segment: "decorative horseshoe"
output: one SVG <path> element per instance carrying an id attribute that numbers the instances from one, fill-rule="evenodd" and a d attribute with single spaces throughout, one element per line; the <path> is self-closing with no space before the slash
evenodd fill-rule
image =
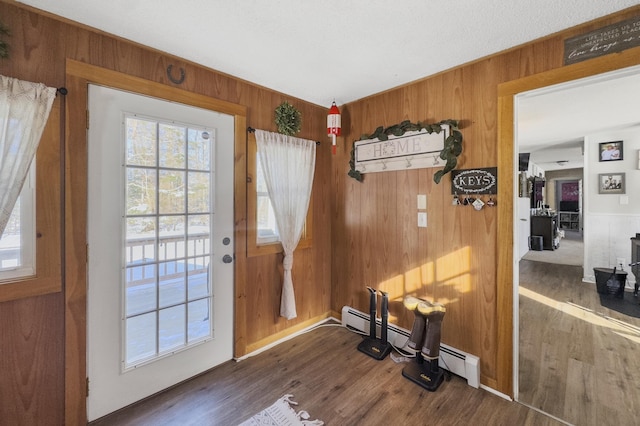
<path id="1" fill-rule="evenodd" d="M 172 76 L 172 69 L 173 65 L 169 65 L 167 69 L 167 75 L 170 81 L 176 84 L 181 84 L 184 82 L 185 76 L 185 70 L 182 68 L 180 68 L 180 78 L 175 80 Z"/>

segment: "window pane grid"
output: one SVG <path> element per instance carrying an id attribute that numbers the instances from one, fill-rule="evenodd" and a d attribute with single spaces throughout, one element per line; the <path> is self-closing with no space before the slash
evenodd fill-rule
<path id="1" fill-rule="evenodd" d="M 211 182 L 210 157 L 212 150 L 209 132 L 171 123 L 156 121 L 152 127 L 149 120 L 143 120 L 143 137 L 139 144 L 127 128 L 127 150 L 124 167 L 127 178 L 126 212 L 125 307 L 126 340 L 125 367 L 131 367 L 140 362 L 146 362 L 212 337 L 212 332 L 209 314 L 211 295 L 209 279 Z M 141 332 L 140 327 L 153 335 L 153 339 Z M 141 127 L 139 122 L 127 117 L 127 126 L 131 120 Z M 154 145 L 150 144 L 151 136 L 155 137 Z"/>

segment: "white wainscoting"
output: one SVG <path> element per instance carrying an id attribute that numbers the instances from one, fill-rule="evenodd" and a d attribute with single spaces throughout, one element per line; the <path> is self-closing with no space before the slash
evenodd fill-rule
<path id="1" fill-rule="evenodd" d="M 612 268 L 617 265 L 617 258 L 625 258 L 624 270 L 628 272 L 627 281 L 627 288 L 631 284 L 635 283 L 636 279 L 628 266 L 631 256 L 631 243 L 630 239 L 640 232 L 640 215 L 618 214 L 608 214 L 599 213 L 595 214 L 586 214 L 584 218 L 584 240 L 586 251 L 584 266 L 584 281 L 595 282 L 593 267 L 600 267 Z"/>

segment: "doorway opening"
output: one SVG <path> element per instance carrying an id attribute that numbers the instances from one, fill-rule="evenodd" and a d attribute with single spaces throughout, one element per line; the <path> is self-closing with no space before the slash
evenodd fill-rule
<path id="1" fill-rule="evenodd" d="M 566 163 L 580 164 L 575 159 L 556 156 L 559 150 L 553 143 L 561 145 L 561 139 L 549 140 L 540 150 L 555 151 L 556 170 L 547 170 L 543 166 L 529 172 L 546 183 L 547 189 L 545 202 L 529 211 L 532 221 L 540 216 L 549 220 L 551 237 L 560 236 L 559 248 L 581 241 L 583 236 L 585 245 L 580 251 L 580 262 L 566 262 L 554 246 L 548 257 L 518 256 L 514 250 L 514 397 L 520 402 L 572 423 L 580 423 L 584 420 L 578 412 L 567 407 L 565 401 L 593 400 L 597 402 L 598 398 L 576 382 L 587 376 L 599 381 L 607 377 L 614 377 L 610 370 L 597 372 L 591 360 L 585 359 L 584 353 L 590 353 L 595 357 L 603 357 L 607 347 L 621 346 L 608 341 L 617 337 L 615 330 L 623 322 L 625 327 L 636 328 L 640 323 L 623 317 L 602 307 L 592 277 L 594 261 L 605 261 L 620 254 L 611 247 L 599 247 L 600 252 L 607 250 L 607 255 L 598 257 L 593 247 L 601 239 L 597 224 L 606 220 L 605 216 L 616 214 L 599 208 L 607 201 L 624 204 L 624 199 L 604 200 L 598 196 L 595 177 L 600 170 L 597 142 L 619 131 L 626 131 L 629 135 L 640 134 L 637 118 L 627 117 L 625 109 L 634 105 L 625 100 L 607 101 L 600 98 L 591 109 L 600 116 L 600 120 L 590 120 L 595 127 L 576 127 L 582 134 L 570 135 L 575 139 L 582 139 L 580 146 L 583 165 L 572 174 L 565 168 Z M 592 88 L 596 91 L 615 83 L 621 87 L 620 92 L 629 92 L 631 87 L 638 87 L 638 82 L 629 84 L 627 78 L 639 79 L 640 67 L 631 67 L 618 71 L 610 72 L 514 96 L 516 132 L 514 136 L 515 156 L 522 147 L 520 130 L 521 102 L 528 96 L 560 94 L 571 100 L 570 107 L 565 106 L 570 115 L 576 104 L 589 107 L 568 93 L 573 90 L 585 92 Z M 555 114 L 550 106 L 548 120 L 564 127 L 558 132 L 566 134 L 572 125 L 560 113 Z M 623 208 L 621 213 L 632 218 L 625 218 L 636 226 L 640 221 Z M 618 90 L 609 88 L 604 95 L 619 95 Z M 615 118 L 607 119 L 602 109 L 608 109 Z M 591 335 L 597 335 L 600 343 L 592 346 Z M 525 149 L 533 156 L 536 151 L 530 143 Z M 522 240 L 522 232 L 514 231 L 515 241 Z M 612 103 L 623 108 L 612 112 Z M 514 206 L 518 205 L 519 192 L 514 197 Z M 610 239 L 615 240 L 619 236 L 611 234 Z M 539 134 L 535 136 L 539 141 L 544 139 Z M 554 106 L 562 107 L 557 99 Z M 516 182 L 524 181 L 517 175 Z M 525 214 L 519 209 L 518 216 Z"/>

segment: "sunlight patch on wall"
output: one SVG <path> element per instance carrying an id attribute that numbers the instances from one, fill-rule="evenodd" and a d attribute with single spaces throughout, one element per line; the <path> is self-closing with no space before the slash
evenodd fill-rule
<path id="1" fill-rule="evenodd" d="M 441 283 L 447 286 L 452 286 L 457 293 L 466 293 L 471 292 L 472 288 L 471 269 L 471 248 L 467 246 L 446 255 L 438 259 L 436 267 L 436 282 Z"/>
<path id="2" fill-rule="evenodd" d="M 383 281 L 379 284 L 378 289 L 385 292 L 389 294 L 389 301 L 397 301 L 401 302 L 405 295 L 405 275 L 397 275 L 387 280 Z"/>
<path id="3" fill-rule="evenodd" d="M 460 300 L 451 293 L 459 294 L 472 292 L 472 275 L 470 269 L 471 249 L 466 247 L 439 258 L 436 262 L 426 262 L 419 266 L 408 270 L 402 274 L 397 275 L 379 283 L 377 288 L 381 291 L 388 293 L 390 302 L 402 303 L 405 296 L 410 295 L 418 297 L 424 297 L 428 294 L 433 297 L 434 292 L 440 303 L 452 303 Z M 437 287 L 450 289 L 444 292 L 438 292 Z"/>

